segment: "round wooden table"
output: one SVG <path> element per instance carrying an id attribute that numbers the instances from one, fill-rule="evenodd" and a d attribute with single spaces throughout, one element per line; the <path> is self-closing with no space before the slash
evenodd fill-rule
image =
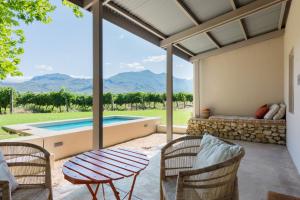
<path id="1" fill-rule="evenodd" d="M 115 149 L 104 149 L 91 151 L 83 153 L 74 157 L 65 163 L 62 170 L 64 175 L 65 179 L 74 184 L 85 184 L 90 192 L 93 200 L 98 199 L 96 198 L 100 183 L 102 187 L 104 198 L 105 196 L 103 184 L 109 184 L 117 200 L 120 200 L 120 195 L 115 186 L 113 182 L 114 181 L 128 177 L 134 176 L 132 184 L 130 190 L 124 198 L 129 195 L 128 199 L 131 199 L 136 179 L 139 173 L 147 167 L 149 163 L 149 161 L 146 155 L 139 152 L 133 151 L 128 149 L 120 148 Z M 91 185 L 96 184 L 96 188 L 94 192 Z"/>

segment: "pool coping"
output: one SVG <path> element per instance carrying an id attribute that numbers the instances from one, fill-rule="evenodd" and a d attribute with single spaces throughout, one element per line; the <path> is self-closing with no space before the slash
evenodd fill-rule
<path id="1" fill-rule="evenodd" d="M 65 130 L 60 130 L 58 131 L 41 128 L 34 126 L 35 125 L 54 125 L 59 123 L 68 122 L 73 122 L 92 119 L 91 117 L 89 118 L 82 118 L 72 119 L 60 120 L 50 121 L 31 123 L 27 123 L 11 125 L 4 126 L 2 127 L 5 131 L 12 132 L 17 134 L 21 134 L 31 136 L 35 136 L 48 137 L 58 135 L 69 134 L 78 132 L 87 131 L 92 129 L 92 126 L 88 126 L 84 127 Z M 151 117 L 127 115 L 112 115 L 110 116 L 103 116 L 106 118 L 112 118 L 116 117 L 121 118 L 137 118 L 131 120 L 120 122 L 104 125 L 103 126 L 104 128 L 114 126 L 128 124 L 145 121 L 152 120 L 159 120 L 162 118 L 158 117 Z"/>

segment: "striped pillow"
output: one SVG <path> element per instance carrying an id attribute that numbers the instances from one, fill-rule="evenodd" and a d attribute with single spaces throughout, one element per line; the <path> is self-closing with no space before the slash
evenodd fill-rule
<path id="1" fill-rule="evenodd" d="M 276 114 L 274 115 L 273 119 L 276 120 L 282 119 L 285 115 L 286 113 L 286 105 L 282 103 L 281 105 L 280 103 L 280 108 Z"/>
<path id="2" fill-rule="evenodd" d="M 268 112 L 264 117 L 264 119 L 269 120 L 273 119 L 274 115 L 278 112 L 280 108 L 278 104 L 275 104 L 271 105 L 269 110 Z"/>

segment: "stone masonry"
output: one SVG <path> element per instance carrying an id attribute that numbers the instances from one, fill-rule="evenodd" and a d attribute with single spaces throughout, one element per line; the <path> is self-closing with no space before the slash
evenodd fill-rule
<path id="1" fill-rule="evenodd" d="M 208 133 L 221 138 L 236 140 L 241 140 L 253 142 L 266 143 L 285 145 L 286 143 L 286 120 L 270 120 L 248 119 L 240 119 L 236 120 L 226 119 L 209 119 L 191 118 L 188 123 L 187 134 L 192 135 L 202 135 Z"/>

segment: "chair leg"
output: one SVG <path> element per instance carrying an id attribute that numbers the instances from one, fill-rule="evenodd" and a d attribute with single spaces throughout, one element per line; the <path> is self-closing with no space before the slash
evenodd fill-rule
<path id="1" fill-rule="evenodd" d="M 164 200 L 163 190 L 162 187 L 162 182 L 160 180 L 160 200 Z"/>
<path id="2" fill-rule="evenodd" d="M 236 177 L 234 185 L 234 187 L 233 200 L 239 200 L 239 193 L 238 182 L 238 178 Z"/>

